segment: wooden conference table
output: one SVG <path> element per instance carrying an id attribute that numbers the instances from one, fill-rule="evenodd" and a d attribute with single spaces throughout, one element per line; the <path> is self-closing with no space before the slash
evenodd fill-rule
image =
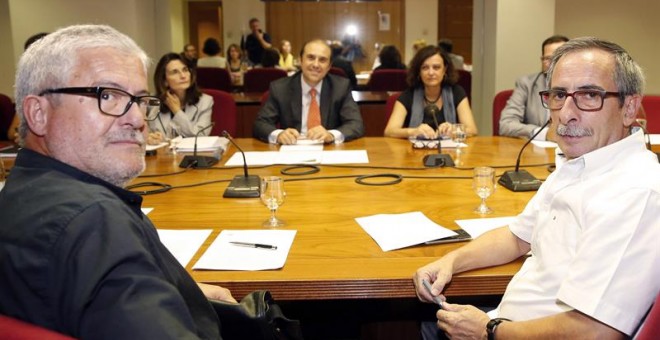
<path id="1" fill-rule="evenodd" d="M 407 298 L 415 296 L 412 279 L 415 270 L 463 244 L 421 245 L 399 250 L 383 252 L 373 239 L 355 222 L 354 218 L 376 214 L 420 211 L 438 224 L 456 230 L 455 220 L 479 218 L 473 211 L 480 201 L 471 188 L 472 171 L 452 168 L 422 168 L 422 156 L 437 151 L 413 149 L 407 140 L 378 137 L 368 137 L 340 145 L 326 145 L 324 150 L 368 150 L 369 167 L 400 167 L 406 169 L 379 169 L 320 166 L 320 172 L 311 175 L 293 176 L 281 175 L 285 180 L 321 177 L 389 173 L 407 176 L 424 176 L 429 178 L 405 178 L 396 185 L 370 186 L 357 184 L 352 178 L 289 181 L 285 183 L 286 201 L 276 214 L 288 223 L 283 229 L 296 229 L 297 233 L 284 267 L 278 270 L 260 271 L 194 271 L 190 269 L 222 229 L 260 229 L 269 212 L 259 199 L 227 199 L 222 197 L 228 181 L 235 175 L 242 173 L 242 169 L 222 167 L 236 149 L 231 146 L 216 166 L 221 169 L 193 169 L 177 175 L 135 179 L 133 183 L 156 181 L 176 186 L 216 180 L 228 180 L 218 183 L 188 188 L 177 188 L 165 193 L 144 196 L 144 207 L 156 208 L 148 215 L 159 229 L 213 229 L 212 233 L 187 267 L 196 280 L 229 288 L 238 298 L 255 289 L 269 289 L 277 300 L 303 300 L 382 298 Z M 468 146 L 458 154 L 453 150 L 445 150 L 456 160 L 459 167 L 498 166 L 497 174 L 512 168 L 523 140 L 503 137 L 474 137 L 467 140 Z M 446 290 L 446 296 L 473 296 L 502 294 L 511 277 L 520 267 L 522 259 L 509 264 L 456 275 Z M 520 213 L 534 192 L 515 193 L 499 186 L 487 202 L 495 212 L 487 217 L 509 216 Z M 146 174 L 164 174 L 181 170 L 178 166 L 181 154 L 174 159 L 162 152 L 155 156 L 148 156 Z M 523 153 L 522 164 L 538 164 L 554 162 L 553 150 L 530 146 Z M 251 139 L 238 139 L 238 144 L 246 151 L 277 150 L 277 147 Z M 250 168 L 250 175 L 279 175 L 284 166 Z M 549 174 L 545 166 L 525 168 L 538 178 L 545 179 Z"/>

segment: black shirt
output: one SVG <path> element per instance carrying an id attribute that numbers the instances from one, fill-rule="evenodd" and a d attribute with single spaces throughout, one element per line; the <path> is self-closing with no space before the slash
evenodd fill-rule
<path id="1" fill-rule="evenodd" d="M 5 187 L 0 194 L 0 314 L 7 315 L 78 338 L 101 339 L 220 339 L 217 316 L 196 283 L 159 240 L 157 232 L 151 222 L 141 211 L 141 197 L 56 160 L 24 148 L 19 153 Z"/>
<path id="2" fill-rule="evenodd" d="M 414 89 L 408 88 L 399 96 L 398 101 L 405 107 L 407 112 L 403 127 L 409 127 L 412 113 L 413 99 Z M 456 84 L 452 86 L 453 97 L 455 108 L 457 108 L 460 103 L 463 99 L 467 97 L 463 88 L 459 85 Z M 442 124 L 445 120 L 444 115 L 444 111 L 442 107 L 439 107 L 440 110 L 438 111 L 436 116 L 438 124 Z M 432 117 L 423 116 L 424 117 L 422 122 L 432 127 L 436 127 Z M 456 119 L 460 122 L 457 109 Z"/>

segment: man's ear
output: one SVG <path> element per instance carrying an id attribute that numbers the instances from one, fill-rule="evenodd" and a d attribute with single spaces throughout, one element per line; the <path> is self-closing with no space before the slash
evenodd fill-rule
<path id="1" fill-rule="evenodd" d="M 44 136 L 47 129 L 48 118 L 48 113 L 50 110 L 50 102 L 43 97 L 32 95 L 24 97 L 23 104 L 23 115 L 29 129 L 33 133 L 38 136 Z"/>
<path id="2" fill-rule="evenodd" d="M 642 96 L 637 94 L 635 95 L 631 95 L 626 97 L 623 108 L 623 122 L 626 127 L 630 126 L 634 123 L 637 116 L 639 110 L 642 109 L 641 104 Z"/>

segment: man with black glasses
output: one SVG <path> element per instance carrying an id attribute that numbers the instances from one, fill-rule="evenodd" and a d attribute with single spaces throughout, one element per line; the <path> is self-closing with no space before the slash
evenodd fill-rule
<path id="1" fill-rule="evenodd" d="M 130 38 L 107 26 L 81 25 L 61 29 L 39 40 L 24 53 L 19 62 L 16 80 L 17 113 L 21 119 L 19 131 L 24 147 L 19 153 L 5 187 L 0 196 L 0 313 L 81 339 L 145 339 L 220 338 L 219 321 L 206 297 L 234 301 L 229 292 L 223 288 L 197 284 L 162 244 L 153 225 L 141 211 L 141 197 L 124 189 L 125 185 L 143 171 L 146 133 L 145 119 L 149 108 L 160 104 L 159 99 L 148 94 L 147 79 L 148 57 Z"/>
<path id="2" fill-rule="evenodd" d="M 424 301 L 430 301 L 441 293 L 455 273 L 506 263 L 532 252 L 509 285 L 498 308 L 489 315 L 472 306 L 444 303 L 436 314 L 438 328 L 452 338 L 525 339 L 622 339 L 635 333 L 660 289 L 660 259 L 657 241 L 660 237 L 660 167 L 656 155 L 646 149 L 642 131 L 631 134 L 631 126 L 641 102 L 644 80 L 641 70 L 626 51 L 618 45 L 593 38 L 580 38 L 569 41 L 556 50 L 548 70 L 548 90 L 539 92 L 543 104 L 550 112 L 563 160 L 562 165 L 548 178 L 515 221 L 509 225 L 492 231 L 417 271 L 414 276 L 418 296 Z M 432 283 L 431 293 L 425 291 L 424 280 Z"/>

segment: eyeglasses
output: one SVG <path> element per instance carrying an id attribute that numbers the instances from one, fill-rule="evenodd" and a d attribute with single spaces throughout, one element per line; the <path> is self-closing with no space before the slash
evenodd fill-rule
<path id="1" fill-rule="evenodd" d="M 413 148 L 416 149 L 437 149 L 440 142 L 438 139 L 410 139 Z"/>
<path id="2" fill-rule="evenodd" d="M 160 106 L 160 99 L 154 96 L 135 96 L 121 89 L 104 87 L 68 87 L 66 88 L 48 89 L 43 91 L 38 95 L 42 96 L 48 94 L 69 94 L 96 97 L 98 101 L 98 107 L 101 112 L 108 115 L 118 117 L 122 116 L 127 113 L 133 103 L 137 103 L 139 109 L 143 114 L 144 120 L 153 120 L 154 118 L 149 117 L 150 112 L 155 111 L 157 115 L 158 110 L 151 109 Z"/>
<path id="3" fill-rule="evenodd" d="M 563 90 L 548 90 L 539 92 L 544 108 L 552 110 L 558 110 L 563 107 L 568 97 L 572 97 L 578 109 L 585 111 L 598 111 L 602 109 L 605 98 L 610 97 L 619 96 L 620 92 L 610 92 L 602 90 L 580 90 L 570 93 Z"/>

